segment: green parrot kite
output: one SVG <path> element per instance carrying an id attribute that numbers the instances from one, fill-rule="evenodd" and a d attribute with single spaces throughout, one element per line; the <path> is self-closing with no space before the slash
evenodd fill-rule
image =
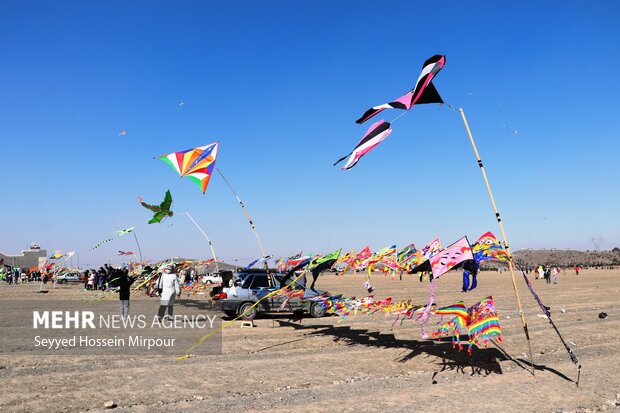
<path id="1" fill-rule="evenodd" d="M 168 190 L 165 195 L 164 201 L 158 206 L 150 205 L 142 201 L 142 197 L 138 197 L 139 203 L 144 207 L 154 212 L 153 217 L 149 220 L 149 224 L 161 222 L 164 218 L 173 216 L 173 212 L 170 210 L 172 203 L 172 197 L 169 190 Z"/>

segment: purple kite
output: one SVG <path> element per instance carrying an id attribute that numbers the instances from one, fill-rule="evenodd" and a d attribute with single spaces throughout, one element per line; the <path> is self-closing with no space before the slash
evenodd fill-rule
<path id="1" fill-rule="evenodd" d="M 340 170 L 350 169 L 355 166 L 362 156 L 363 156 L 375 147 L 382 141 L 389 136 L 392 131 L 390 123 L 381 120 L 371 126 L 363 137 L 358 143 L 351 153 L 343 157 L 333 164 L 334 166 L 350 156 L 347 162 Z"/>
<path id="2" fill-rule="evenodd" d="M 414 88 L 406 94 L 394 101 L 373 107 L 366 112 L 356 123 L 361 124 L 385 109 L 391 108 L 409 110 L 414 104 L 439 103 L 444 103 L 442 99 L 431 81 L 440 70 L 444 67 L 446 60 L 445 56 L 441 55 L 435 55 L 424 62 L 422 71 Z"/>

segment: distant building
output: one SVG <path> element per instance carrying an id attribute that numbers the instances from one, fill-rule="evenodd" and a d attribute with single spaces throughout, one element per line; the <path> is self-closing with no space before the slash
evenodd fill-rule
<path id="1" fill-rule="evenodd" d="M 47 258 L 47 252 L 41 248 L 37 243 L 33 243 L 28 250 L 24 250 L 21 255 L 8 255 L 0 251 L 0 260 L 4 259 L 4 264 L 13 267 L 23 268 L 42 267 Z"/>

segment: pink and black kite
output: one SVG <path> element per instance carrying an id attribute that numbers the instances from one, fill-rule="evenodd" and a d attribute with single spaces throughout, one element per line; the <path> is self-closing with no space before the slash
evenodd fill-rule
<path id="1" fill-rule="evenodd" d="M 385 109 L 391 108 L 409 110 L 414 104 L 443 103 L 442 99 L 431 81 L 440 70 L 444 67 L 446 60 L 445 56 L 441 55 L 435 55 L 424 62 L 422 71 L 414 88 L 406 94 L 394 101 L 373 107 L 364 113 L 362 117 L 356 121 L 359 125 Z"/>
<path id="2" fill-rule="evenodd" d="M 340 170 L 350 169 L 358 163 L 359 159 L 375 147 L 382 141 L 389 136 L 392 131 L 390 123 L 389 123 L 382 120 L 372 125 L 350 154 L 343 157 L 333 164 L 334 166 L 349 157 L 347 163 Z"/>

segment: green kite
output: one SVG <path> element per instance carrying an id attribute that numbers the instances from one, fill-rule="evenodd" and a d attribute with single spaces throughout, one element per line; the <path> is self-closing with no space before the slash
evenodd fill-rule
<path id="1" fill-rule="evenodd" d="M 139 203 L 144 207 L 154 212 L 153 217 L 149 220 L 149 224 L 161 222 L 164 218 L 173 216 L 173 212 L 171 210 L 172 201 L 172 197 L 169 190 L 165 194 L 165 200 L 158 206 L 150 205 L 142 201 L 142 197 L 138 197 Z"/>

